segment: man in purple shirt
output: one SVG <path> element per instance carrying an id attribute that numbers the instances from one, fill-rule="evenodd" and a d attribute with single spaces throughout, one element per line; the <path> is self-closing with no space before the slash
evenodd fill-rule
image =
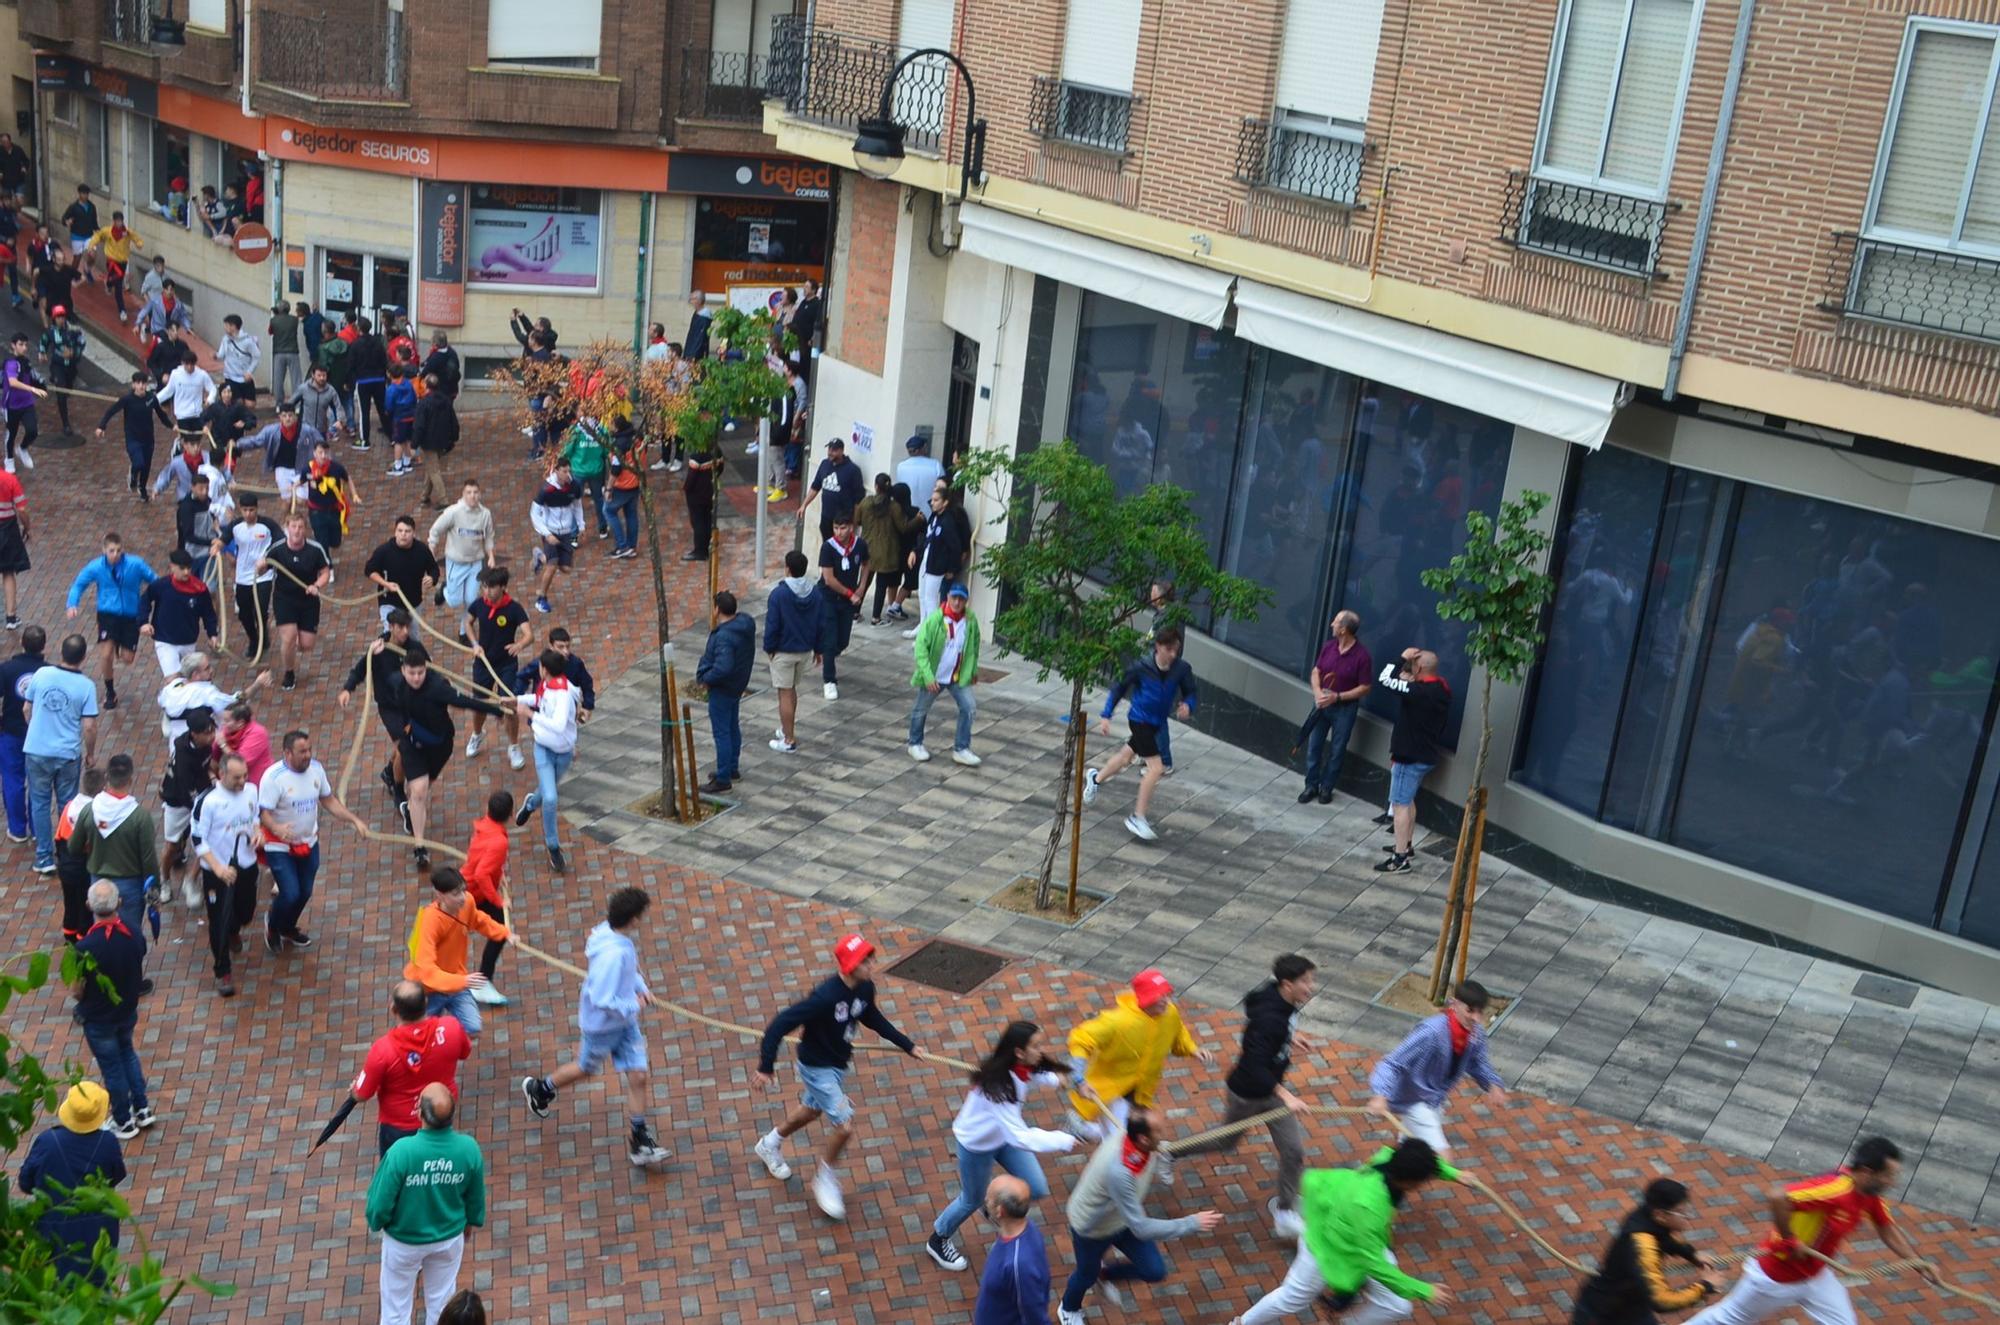
<path id="1" fill-rule="evenodd" d="M 1354 611 L 1342 609 L 1331 619 L 1331 638 L 1321 647 L 1310 676 L 1315 707 L 1300 730 L 1298 743 L 1306 747 L 1305 787 L 1297 799 L 1301 805 L 1316 799 L 1323 805 L 1332 801 L 1346 750 L 1363 700 L 1372 686 L 1373 668 L 1370 653 L 1358 640 L 1360 618 Z"/>
<path id="2" fill-rule="evenodd" d="M 987 1189 L 984 1211 L 994 1224 L 998 1238 L 989 1253 L 974 1311 L 973 1325 L 1047 1325 L 1050 1276 L 1043 1236 L 1027 1217 L 1032 1197 L 1027 1182 L 1005 1174 L 994 1177 Z"/>

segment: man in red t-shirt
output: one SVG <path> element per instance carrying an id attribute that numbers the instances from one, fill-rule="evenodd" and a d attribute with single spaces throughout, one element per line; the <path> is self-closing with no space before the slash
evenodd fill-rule
<path id="1" fill-rule="evenodd" d="M 393 1142 L 415 1134 L 422 1126 L 417 1110 L 417 1099 L 424 1087 L 437 1082 L 457 1096 L 456 1066 L 471 1053 L 471 1042 L 457 1020 L 450 1016 L 425 1017 L 428 995 L 416 981 L 400 980 L 392 988 L 392 1008 L 399 1023 L 372 1045 L 350 1093 L 356 1101 L 378 1098 L 378 1153 L 386 1154 Z"/>
<path id="2" fill-rule="evenodd" d="M 1885 1137 L 1871 1137 L 1858 1144 L 1848 1165 L 1834 1172 L 1787 1185 L 1769 1198 L 1773 1233 L 1727 1297 L 1690 1320 L 1686 1325 L 1754 1325 L 1798 1309 L 1816 1325 L 1855 1325 L 1856 1317 L 1847 1289 L 1822 1258 L 1837 1259 L 1845 1242 L 1864 1219 L 1873 1224 L 1885 1243 L 1900 1257 L 1919 1262 L 1915 1268 L 1926 1279 L 1936 1280 L 1935 1268 L 1920 1261 L 1914 1245 L 1893 1220 L 1882 1194 L 1894 1186 L 1901 1169 L 1901 1150 Z"/>
<path id="3" fill-rule="evenodd" d="M 17 610 L 17 576 L 31 568 L 27 549 L 28 527 L 25 492 L 18 479 L 11 473 L 0 472 L 0 585 L 4 585 L 5 628 L 11 630 L 20 625 Z"/>

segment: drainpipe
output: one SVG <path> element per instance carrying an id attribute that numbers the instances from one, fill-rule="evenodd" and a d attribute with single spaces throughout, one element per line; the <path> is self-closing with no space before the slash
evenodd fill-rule
<path id="1" fill-rule="evenodd" d="M 1713 221 L 1722 172 L 1757 0 L 1739 0 L 1739 14 L 1697 221 L 1696 231 L 1685 276 L 1662 395 L 1671 402 L 1676 396 Z"/>
<path id="2" fill-rule="evenodd" d="M 273 235 L 271 259 L 276 263 L 271 279 L 272 297 L 271 302 L 274 306 L 281 302 L 288 304 L 293 302 L 285 286 L 288 270 L 284 240 L 283 181 L 283 161 L 260 152 L 264 160 L 267 180 L 266 199 L 266 222 Z"/>
<path id="3" fill-rule="evenodd" d="M 241 0 L 240 31 L 243 48 L 241 87 L 241 112 L 246 119 L 253 116 L 250 99 L 253 53 L 251 18 L 252 0 Z"/>
<path id="4" fill-rule="evenodd" d="M 638 278 L 635 283 L 634 338 L 635 352 L 643 356 L 646 346 L 647 319 L 653 287 L 653 266 L 651 252 L 656 232 L 656 217 L 653 194 L 649 192 L 641 195 L 639 262 Z"/>

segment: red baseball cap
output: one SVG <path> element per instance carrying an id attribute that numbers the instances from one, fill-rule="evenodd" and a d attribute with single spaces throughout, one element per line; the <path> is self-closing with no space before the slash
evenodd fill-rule
<path id="1" fill-rule="evenodd" d="M 834 955 L 840 972 L 844 975 L 849 975 L 876 951 L 875 946 L 860 933 L 844 936 L 834 947 Z"/>
<path id="2" fill-rule="evenodd" d="M 50 313 L 51 317 L 62 317 L 67 316 L 68 311 L 65 306 L 57 305 L 50 308 Z"/>
<path id="3" fill-rule="evenodd" d="M 1170 996 L 1174 991 L 1170 982 L 1161 971 L 1155 968 L 1150 968 L 1137 974 L 1132 980 L 1131 987 L 1140 1005 L 1145 1006 Z"/>

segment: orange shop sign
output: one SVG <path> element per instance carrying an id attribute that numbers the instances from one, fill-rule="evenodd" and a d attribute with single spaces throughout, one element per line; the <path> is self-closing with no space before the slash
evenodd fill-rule
<path id="1" fill-rule="evenodd" d="M 326 128 L 272 116 L 266 134 L 266 152 L 275 157 L 408 176 L 436 178 L 440 153 L 439 140 L 432 136 L 377 131 Z"/>

